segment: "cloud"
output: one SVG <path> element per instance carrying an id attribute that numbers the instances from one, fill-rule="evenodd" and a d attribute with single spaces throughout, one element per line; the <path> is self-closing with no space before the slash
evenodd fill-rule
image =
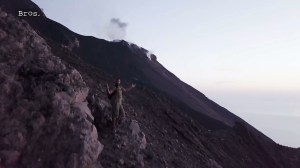
<path id="1" fill-rule="evenodd" d="M 146 54 L 149 60 L 151 60 L 151 55 L 154 54 L 150 51 L 149 50 Z"/>
<path id="2" fill-rule="evenodd" d="M 152 61 L 157 61 L 157 57 L 153 54 L 153 51 L 147 51 L 146 55 L 149 60 Z"/>
<path id="3" fill-rule="evenodd" d="M 215 84 L 222 85 L 227 84 L 231 84 L 235 82 L 228 80 L 222 80 L 220 81 L 216 81 Z"/>
<path id="4" fill-rule="evenodd" d="M 126 34 L 126 29 L 128 25 L 127 23 L 121 21 L 120 19 L 116 18 L 112 18 L 110 21 L 108 28 L 107 35 L 108 36 L 110 40 L 123 40 L 125 38 Z"/>

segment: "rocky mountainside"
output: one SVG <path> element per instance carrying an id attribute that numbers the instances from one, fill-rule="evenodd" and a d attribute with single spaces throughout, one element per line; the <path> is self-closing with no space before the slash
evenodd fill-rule
<path id="1" fill-rule="evenodd" d="M 85 167 L 93 165 L 104 146 L 98 141 L 98 136 L 96 128 L 93 124 L 93 117 L 87 105 L 86 99 L 88 92 L 88 88 L 78 71 L 71 67 L 64 64 L 62 60 L 51 53 L 51 50 L 44 40 L 35 33 L 25 21 L 20 21 L 1 10 L 0 17 L 0 80 L 0 98 L 1 102 L 0 107 L 0 136 L 0 161 L 1 167 L 44 167 L 45 164 L 51 167 L 63 167 L 63 165 Z"/>
<path id="2" fill-rule="evenodd" d="M 1 101 L 0 108 L 0 167 L 70 167 L 74 168 L 83 167 L 180 167 L 237 168 L 298 168 L 300 164 L 300 153 L 299 149 L 288 148 L 277 144 L 228 111 L 208 99 L 202 94 L 182 82 L 158 63 L 153 55 L 151 61 L 145 56 L 146 50 L 123 41 L 117 42 L 109 42 L 91 37 L 81 36 L 72 32 L 63 26 L 45 17 L 41 10 L 29 0 L 0 0 L 1 11 L 0 16 L 0 97 Z M 117 75 L 125 78 L 123 85 L 128 86 L 131 79 L 138 82 L 138 87 L 125 96 L 124 106 L 127 118 L 114 135 L 111 126 L 111 108 L 103 87 L 107 83 L 112 84 Z M 17 17 L 17 9 L 36 11 L 40 13 L 41 17 Z M 176 99 L 177 94 L 182 94 L 181 100 Z M 169 87 L 168 92 L 159 88 Z M 173 95 L 169 92 L 179 90 Z M 112 64 L 114 60 L 118 60 L 116 64 Z M 191 104 L 186 102 L 192 98 Z"/>
<path id="3" fill-rule="evenodd" d="M 121 77 L 121 78 L 134 81 L 140 84 L 146 85 L 158 91 L 162 92 L 175 102 L 181 105 L 180 106 L 203 122 L 209 120 L 211 121 L 206 123 L 211 127 L 215 127 L 215 125 L 222 125 L 233 126 L 236 121 L 243 122 L 241 119 L 222 107 L 210 100 L 204 95 L 195 89 L 183 82 L 170 72 L 163 67 L 157 60 L 155 55 L 152 55 L 153 60 L 147 57 L 148 51 L 133 44 L 128 43 L 125 41 L 110 42 L 92 37 L 82 36 L 72 32 L 63 26 L 45 17 L 41 10 L 33 3 L 29 0 L 1 0 L 4 8 L 11 12 L 13 15 L 17 16 L 19 10 L 26 11 L 37 11 L 42 17 L 20 17 L 30 23 L 31 26 L 44 38 L 55 42 L 66 48 L 70 49 L 85 62 L 97 67 L 106 73 Z M 221 122 L 218 124 L 209 124 L 211 123 L 215 123 L 214 120 Z"/>

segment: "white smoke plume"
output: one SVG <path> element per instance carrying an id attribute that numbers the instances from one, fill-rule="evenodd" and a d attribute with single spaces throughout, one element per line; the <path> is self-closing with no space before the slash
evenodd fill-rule
<path id="1" fill-rule="evenodd" d="M 125 38 L 126 34 L 126 29 L 128 24 L 124 22 L 123 23 L 120 19 L 116 18 L 112 18 L 110 21 L 108 28 L 107 37 L 108 35 L 109 39 L 113 41 L 114 40 L 121 40 Z"/>
<path id="2" fill-rule="evenodd" d="M 149 50 L 146 54 L 149 60 L 151 60 L 151 55 L 154 54 L 150 51 Z"/>

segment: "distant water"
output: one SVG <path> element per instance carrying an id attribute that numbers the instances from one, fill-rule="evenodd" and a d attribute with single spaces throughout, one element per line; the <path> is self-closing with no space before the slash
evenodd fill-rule
<path id="1" fill-rule="evenodd" d="M 270 92 L 258 92 L 218 91 L 212 91 L 208 90 L 204 92 L 206 96 L 235 114 L 246 121 L 250 124 L 269 137 L 278 143 L 285 146 L 296 147 L 300 147 L 300 92 L 296 93 L 297 92 L 282 92 L 278 93 Z"/>
<path id="2" fill-rule="evenodd" d="M 245 120 L 263 133 L 272 139 L 276 142 L 283 145 L 297 148 L 300 147 L 300 116 L 277 115 L 259 114 L 245 114 L 240 113 L 242 114 L 236 114 Z"/>

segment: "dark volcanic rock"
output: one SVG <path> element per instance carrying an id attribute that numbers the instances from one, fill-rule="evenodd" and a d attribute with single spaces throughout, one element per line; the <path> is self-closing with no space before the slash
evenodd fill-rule
<path id="1" fill-rule="evenodd" d="M 51 168 L 56 167 L 85 167 L 96 166 L 96 161 L 104 146 L 97 140 L 98 136 L 96 128 L 92 124 L 93 118 L 88 107 L 86 100 L 88 93 L 88 88 L 77 70 L 63 63 L 61 59 L 53 55 L 49 47 L 43 39 L 34 32 L 26 22 L 22 22 L 1 10 L 0 15 L 0 115 L 0 167 L 25 167 L 32 168 L 39 167 L 43 168 L 47 167 Z"/>
<path id="2" fill-rule="evenodd" d="M 171 167 L 180 168 L 184 167 L 193 168 L 299 168 L 300 162 L 300 153 L 299 149 L 288 148 L 277 144 L 225 109 L 208 99 L 202 94 L 184 83 L 154 60 L 149 60 L 146 56 L 146 50 L 125 41 L 115 42 L 109 42 L 91 37 L 81 36 L 72 32 L 65 27 L 43 16 L 37 17 L 15 18 L 1 11 L 0 28 L 0 156 L 0 167 L 112 167 L 139 167 L 160 168 Z M 124 96 L 124 108 L 126 112 L 126 121 L 119 126 L 114 134 L 111 127 L 111 107 L 105 93 L 105 84 L 114 84 L 114 75 L 119 75 L 127 79 L 135 79 L 138 83 L 136 88 Z M 40 11 L 38 7 L 29 0 L 0 0 L 0 6 L 11 14 L 16 15 L 16 8 L 28 9 Z M 123 79 L 122 85 L 126 87 L 131 83 Z M 157 88 L 167 88 L 165 92 Z M 97 139 L 101 140 L 102 146 Z M 174 96 L 181 99 L 174 99 Z M 31 26 L 37 33 L 30 28 Z M 174 91 L 173 95 L 169 93 Z"/>
<path id="3" fill-rule="evenodd" d="M 41 13 L 41 17 L 19 17 L 29 22 L 32 27 L 46 40 L 54 42 L 60 46 L 72 51 L 84 61 L 96 67 L 109 74 L 110 74 L 145 85 L 163 93 L 171 99 L 177 102 L 180 108 L 199 120 L 207 127 L 220 129 L 229 126 L 233 126 L 236 121 L 242 122 L 241 119 L 222 107 L 210 100 L 202 93 L 183 82 L 172 73 L 166 69 L 157 61 L 156 56 L 152 54 L 150 57 L 151 62 L 147 56 L 148 51 L 134 44 L 130 44 L 125 41 L 118 41 L 110 42 L 92 37 L 78 35 L 60 24 L 47 18 Z M 18 15 L 18 9 L 37 11 L 42 13 L 40 9 L 33 3 L 29 0 L 0 0 L 0 6 L 2 6 L 12 14 L 16 16 Z"/>

